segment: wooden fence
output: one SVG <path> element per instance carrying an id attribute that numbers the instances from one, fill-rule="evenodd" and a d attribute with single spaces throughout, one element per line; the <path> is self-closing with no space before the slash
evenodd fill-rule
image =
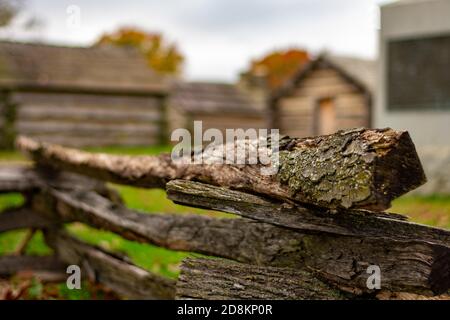
<path id="1" fill-rule="evenodd" d="M 409 222 L 405 216 L 383 211 L 392 199 L 426 182 L 424 175 L 408 133 L 391 130 L 371 130 L 359 129 L 314 138 L 298 139 L 282 138 L 280 142 L 280 169 L 275 176 L 260 175 L 262 164 L 252 165 L 206 164 L 192 165 L 172 161 L 169 155 L 132 157 L 94 154 L 20 138 L 16 144 L 34 160 L 34 167 L 16 166 L 0 167 L 0 193 L 19 192 L 27 198 L 24 207 L 7 209 L 0 216 L 0 232 L 26 228 L 33 230 L 42 229 L 47 243 L 55 251 L 53 256 L 37 257 L 21 255 L 0 257 L 0 274 L 9 275 L 22 270 L 65 272 L 65 266 L 75 264 L 81 266 L 83 276 L 109 287 L 123 297 L 146 299 L 194 298 L 199 299 L 338 299 L 447 298 L 450 282 L 450 231 Z M 180 275 L 176 281 L 153 273 L 134 265 L 126 256 L 84 243 L 66 231 L 63 224 L 76 221 L 115 233 L 126 239 L 155 245 L 172 250 L 194 252 L 223 259 L 187 258 L 182 262 Z M 215 218 L 199 215 L 145 214 L 125 207 L 118 195 L 103 182 L 113 182 L 148 188 L 165 188 L 169 199 L 178 204 L 232 213 L 240 218 Z M 377 265 L 381 272 L 381 289 L 367 286 L 370 265 Z"/>

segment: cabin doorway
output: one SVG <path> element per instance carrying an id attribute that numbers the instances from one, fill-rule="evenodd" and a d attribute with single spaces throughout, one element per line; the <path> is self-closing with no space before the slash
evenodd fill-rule
<path id="1" fill-rule="evenodd" d="M 324 135 L 334 133 L 336 129 L 336 119 L 335 104 L 334 99 L 330 98 L 319 99 L 317 106 L 315 121 L 315 133 L 318 135 Z"/>

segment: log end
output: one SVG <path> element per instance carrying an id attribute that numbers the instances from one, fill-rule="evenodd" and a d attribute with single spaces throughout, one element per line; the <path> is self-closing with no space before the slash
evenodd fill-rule
<path id="1" fill-rule="evenodd" d="M 427 180 L 423 168 L 411 137 L 407 131 L 398 131 L 396 137 L 396 145 L 384 154 L 382 148 L 379 152 L 380 156 L 375 159 L 374 168 L 374 199 L 377 204 L 368 206 L 367 209 L 384 209 L 389 208 L 392 200 L 424 184 Z"/>
<path id="2" fill-rule="evenodd" d="M 450 253 L 448 248 L 443 246 L 435 246 L 434 249 L 434 253 L 436 256 L 436 262 L 433 264 L 430 276 L 430 286 L 434 294 L 443 294 L 448 292 L 450 295 Z"/>
<path id="3" fill-rule="evenodd" d="M 293 199 L 302 202 L 329 208 L 355 208 L 381 211 L 390 207 L 391 200 L 423 184 L 426 180 L 421 164 L 408 132 L 389 129 L 373 129 L 357 128 L 349 130 L 341 131 L 331 135 L 299 139 L 295 139 L 289 144 L 289 148 L 280 148 L 280 166 L 278 177 L 281 183 L 287 186 Z"/>

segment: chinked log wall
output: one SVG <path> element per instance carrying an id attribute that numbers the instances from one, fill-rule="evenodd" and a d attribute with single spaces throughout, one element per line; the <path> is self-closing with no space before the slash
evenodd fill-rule
<path id="1" fill-rule="evenodd" d="M 21 192 L 27 200 L 23 207 L 6 209 L 0 216 L 0 232 L 25 228 L 43 230 L 47 244 L 54 249 L 54 257 L 5 256 L 0 258 L 0 274 L 7 275 L 25 269 L 40 271 L 65 271 L 62 266 L 75 263 L 83 269 L 83 275 L 112 289 L 127 298 L 272 299 L 434 298 L 446 298 L 450 284 L 450 231 L 412 223 L 404 216 L 383 211 L 392 199 L 424 183 L 425 179 L 420 163 L 408 134 L 389 129 L 381 130 L 359 129 L 314 138 L 298 139 L 282 138 L 280 142 L 280 169 L 275 176 L 260 175 L 261 165 L 190 165 L 172 161 L 168 155 L 135 157 L 99 155 L 42 143 L 21 137 L 16 145 L 36 162 L 34 167 L 1 167 L 0 172 L 0 193 Z M 182 262 L 180 275 L 176 281 L 154 274 L 135 265 L 126 257 L 85 243 L 68 233 L 63 226 L 75 221 L 115 233 L 129 240 L 152 244 L 173 250 L 194 252 L 219 257 L 224 259 L 187 259 Z M 103 183 L 111 182 L 149 188 L 165 188 L 169 199 L 179 204 L 232 213 L 240 218 L 215 218 L 198 215 L 147 214 L 126 208 L 117 194 Z M 381 272 L 381 289 L 369 289 L 367 267 L 377 265 Z"/>
<path id="2" fill-rule="evenodd" d="M 115 93 L 104 93 L 38 92 L 5 92 L 0 95 L 0 147 L 6 148 L 13 145 L 15 134 L 27 135 L 40 140 L 75 147 L 92 147 L 113 145 L 130 146 L 142 145 L 147 146 L 161 143 L 166 137 L 166 119 L 165 115 L 166 93 L 149 93 L 137 95 L 122 95 Z"/>

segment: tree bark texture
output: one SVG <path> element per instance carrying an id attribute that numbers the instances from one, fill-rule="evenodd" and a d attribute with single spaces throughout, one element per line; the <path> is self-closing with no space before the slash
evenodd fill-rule
<path id="1" fill-rule="evenodd" d="M 166 187 L 168 198 L 179 204 L 196 207 L 221 211 L 239 215 L 248 218 L 284 227 L 305 231 L 357 236 L 362 238 L 367 237 L 380 237 L 388 239 L 405 240 L 417 240 L 426 241 L 450 247 L 450 231 L 443 229 L 431 227 L 406 221 L 407 217 L 397 214 L 378 212 L 372 212 L 365 210 L 333 210 L 311 206 L 309 207 L 280 202 L 269 201 L 262 197 L 224 188 L 186 180 L 175 180 L 168 183 Z"/>
<path id="2" fill-rule="evenodd" d="M 99 193 L 118 203 L 122 202 L 119 194 L 110 188 L 108 188 L 104 182 L 90 178 L 86 176 L 73 173 L 60 171 L 46 165 L 41 164 L 36 166 L 26 165 L 4 165 L 0 166 L 0 193 L 10 193 L 17 192 L 26 195 L 44 188 L 50 187 L 62 190 L 72 190 L 76 189 L 89 190 L 94 190 Z"/>
<path id="3" fill-rule="evenodd" d="M 60 260 L 55 256 L 21 256 L 12 255 L 8 256 L 0 256 L 0 275 L 5 276 L 10 276 L 15 274 L 19 272 L 23 272 L 30 271 L 37 272 L 41 271 L 48 272 L 63 272 L 65 273 L 67 265 Z"/>
<path id="4" fill-rule="evenodd" d="M 444 292 L 449 288 L 450 280 L 449 264 L 450 256 L 448 247 L 426 241 L 406 240 L 397 240 L 387 237 L 360 237 L 326 233 L 306 232 L 241 218 L 237 219 L 219 219 L 196 215 L 142 214 L 113 203 L 107 199 L 93 192 L 84 192 L 80 190 L 69 192 L 60 192 L 55 190 L 36 196 L 33 202 L 33 209 L 50 217 L 56 214 L 58 219 L 65 221 L 80 221 L 101 229 L 112 231 L 127 239 L 149 243 L 174 250 L 195 252 L 265 266 L 275 266 L 297 268 L 309 268 L 331 283 L 335 284 L 344 289 L 358 294 L 371 291 L 365 286 L 368 277 L 367 268 L 371 265 L 377 265 L 381 268 L 384 289 L 394 291 L 403 291 L 420 293 L 431 295 Z"/>
<path id="5" fill-rule="evenodd" d="M 195 259 L 187 258 L 182 262 L 181 271 L 176 287 L 176 299 L 185 299 L 225 300 L 238 299 L 293 300 L 341 300 L 349 298 L 345 294 L 321 281 L 308 271 L 288 268 L 264 267 L 215 259 Z"/>
<path id="6" fill-rule="evenodd" d="M 0 233 L 3 232 L 19 229 L 30 228 L 43 228 L 48 227 L 53 223 L 48 219 L 32 211 L 29 207 L 23 206 L 24 207 L 14 208 L 8 209 L 0 213 Z"/>
<path id="7" fill-rule="evenodd" d="M 276 163 L 247 165 L 210 163 L 224 156 L 207 151 L 203 153 L 204 164 L 187 164 L 182 161 L 173 161 L 168 153 L 157 156 L 118 156 L 102 154 L 95 154 L 44 143 L 40 143 L 25 137 L 18 137 L 17 146 L 32 157 L 36 162 L 52 165 L 60 169 L 72 171 L 107 181 L 143 187 L 164 187 L 168 181 L 176 179 L 193 180 L 281 199 L 285 199 L 330 208 L 357 208 L 383 210 L 389 207 L 391 200 L 423 184 L 426 179 L 414 146 L 407 132 L 388 129 L 355 129 L 344 131 L 340 131 L 332 135 L 298 139 L 284 137 L 279 140 L 279 168 L 277 173 L 272 175 L 264 175 L 261 170 Z M 256 142 L 238 142 L 231 147 L 234 151 L 243 147 L 238 144 L 245 143 L 257 148 Z M 231 149 L 227 146 L 225 150 Z"/>

